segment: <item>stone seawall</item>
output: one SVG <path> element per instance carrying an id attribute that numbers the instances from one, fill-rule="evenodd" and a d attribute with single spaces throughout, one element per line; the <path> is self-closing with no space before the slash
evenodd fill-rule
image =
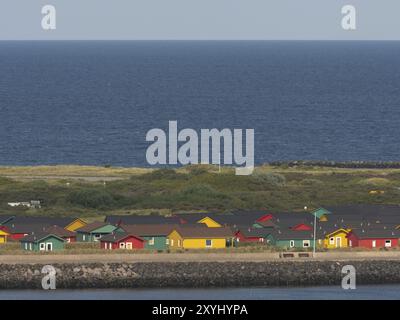
<path id="1" fill-rule="evenodd" d="M 279 262 L 164 262 L 148 263 L 144 262 L 134 263 L 96 263 L 52 264 L 57 271 L 56 280 L 56 288 L 151 288 L 174 287 L 216 287 L 287 286 L 334 285 L 340 285 L 342 277 L 341 270 L 344 265 L 353 265 L 356 269 L 357 285 L 364 284 L 391 284 L 400 283 L 400 261 L 283 261 Z M 41 272 L 43 264 L 1 264 L 0 269 L 0 289 L 40 289 L 43 276 Z"/>

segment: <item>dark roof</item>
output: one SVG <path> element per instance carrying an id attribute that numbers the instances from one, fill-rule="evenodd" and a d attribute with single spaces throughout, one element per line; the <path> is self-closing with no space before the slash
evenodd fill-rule
<path id="1" fill-rule="evenodd" d="M 179 218 L 172 217 L 168 217 L 156 215 L 111 215 L 106 217 L 104 222 L 115 225 L 124 224 L 176 224 L 180 223 Z"/>
<path id="2" fill-rule="evenodd" d="M 36 233 L 29 235 L 26 236 L 19 241 L 24 242 L 38 242 L 50 236 L 52 236 L 59 239 L 59 240 L 63 241 L 65 240 L 56 235 L 46 232 L 38 232 L 40 233 Z"/>
<path id="3" fill-rule="evenodd" d="M 396 216 L 400 217 L 400 205 L 386 205 L 356 204 L 351 205 L 346 205 L 330 206 L 326 208 L 334 214 L 334 215 L 338 214 L 343 215 L 355 215 L 367 217 L 368 216 L 381 216 L 385 215 Z"/>
<path id="4" fill-rule="evenodd" d="M 215 215 L 213 219 L 217 222 L 222 225 L 230 226 L 245 225 L 249 226 L 253 225 L 256 221 L 256 220 L 255 216 L 251 215 L 236 215 L 228 214 L 222 215 Z"/>
<path id="5" fill-rule="evenodd" d="M 41 224 L 19 224 L 17 225 L 11 224 L 9 225 L 5 225 L 6 231 L 10 233 L 11 234 L 30 234 L 34 232 L 43 232 L 48 226 L 49 225 Z"/>
<path id="6" fill-rule="evenodd" d="M 101 240 L 101 241 L 114 242 L 118 242 L 125 239 L 129 237 L 134 237 L 138 239 L 138 240 L 145 241 L 145 240 L 136 235 L 129 233 L 121 232 L 117 232 L 115 233 L 109 234 L 102 237 Z"/>
<path id="7" fill-rule="evenodd" d="M 0 225 L 4 224 L 13 219 L 15 217 L 12 215 L 0 215 Z"/>
<path id="8" fill-rule="evenodd" d="M 210 217 L 208 218 L 214 219 L 215 214 L 213 213 L 177 213 L 172 217 L 179 219 L 178 222 L 179 223 L 196 223 L 200 220 L 204 219 L 206 217 Z"/>
<path id="9" fill-rule="evenodd" d="M 105 226 L 110 225 L 109 223 L 101 222 L 96 221 L 88 224 L 76 230 L 76 232 L 83 232 L 88 233 L 92 232 L 92 231 Z"/>
<path id="10" fill-rule="evenodd" d="M 271 233 L 275 239 L 280 240 L 303 240 L 313 239 L 313 231 L 299 231 L 288 229 L 279 229 L 275 230 Z"/>
<path id="11" fill-rule="evenodd" d="M 273 230 L 269 229 L 259 228 L 249 228 L 243 227 L 245 228 L 239 228 L 240 233 L 244 235 L 246 237 L 258 237 L 263 238 L 271 234 Z"/>
<path id="12" fill-rule="evenodd" d="M 267 221 L 261 221 L 256 223 L 259 225 L 260 225 L 265 228 L 276 228 L 279 226 L 271 220 L 265 220 Z"/>
<path id="13" fill-rule="evenodd" d="M 175 229 L 182 237 L 187 238 L 226 238 L 233 237 L 233 232 L 230 228 L 226 227 L 212 228 L 208 228 L 188 227 L 179 227 Z"/>
<path id="14" fill-rule="evenodd" d="M 365 238 L 400 238 L 400 231 L 395 229 L 383 227 L 379 228 L 363 228 L 357 229 L 352 231 L 357 237 L 362 239 Z"/>
<path id="15" fill-rule="evenodd" d="M 266 215 L 273 214 L 265 210 L 238 210 L 236 211 L 232 211 L 231 214 L 237 216 L 246 217 L 254 221 Z"/>
<path id="16" fill-rule="evenodd" d="M 75 232 L 70 231 L 58 226 L 50 226 L 45 228 L 45 232 L 49 233 L 54 234 L 60 237 L 73 237 L 75 236 Z"/>
<path id="17" fill-rule="evenodd" d="M 127 233 L 139 236 L 165 236 L 169 235 L 172 231 L 178 227 L 178 225 L 172 225 L 159 224 L 155 225 L 121 225 L 120 228 L 121 228 Z"/>
<path id="18" fill-rule="evenodd" d="M 28 216 L 14 216 L 14 218 L 4 224 L 7 225 L 13 224 L 16 225 L 21 224 L 25 225 L 32 224 L 55 225 L 57 225 L 61 227 L 66 227 L 78 218 L 74 217 L 52 217 L 32 216 L 26 217 Z"/>

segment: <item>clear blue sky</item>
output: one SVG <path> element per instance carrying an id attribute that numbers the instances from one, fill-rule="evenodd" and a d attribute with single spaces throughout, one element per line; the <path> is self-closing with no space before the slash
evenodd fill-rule
<path id="1" fill-rule="evenodd" d="M 400 40 L 400 0 L 45 0 L 0 0 L 0 39 L 137 39 L 235 39 L 353 39 Z M 41 7 L 46 4 L 53 4 L 57 10 L 57 31 L 44 31 L 41 27 Z M 344 31 L 341 27 L 341 7 L 347 4 L 355 5 L 357 12 L 357 31 Z"/>

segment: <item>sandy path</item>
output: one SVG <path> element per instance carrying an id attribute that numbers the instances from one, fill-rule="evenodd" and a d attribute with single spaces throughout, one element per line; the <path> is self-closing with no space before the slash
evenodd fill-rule
<path id="1" fill-rule="evenodd" d="M 313 260 L 313 258 L 292 259 L 284 258 L 279 258 L 279 253 L 271 253 L 266 253 L 175 253 L 165 254 L 161 253 L 153 254 L 82 254 L 70 254 L 66 255 L 56 254 L 50 254 L 42 255 L 38 254 L 32 255 L 0 255 L 0 263 L 8 264 L 45 263 L 85 263 L 96 262 L 113 263 L 124 262 L 128 263 L 141 262 L 224 262 L 233 261 L 253 262 L 295 260 Z M 400 252 L 326 252 L 317 254 L 315 259 L 324 261 L 333 260 L 400 260 Z"/>

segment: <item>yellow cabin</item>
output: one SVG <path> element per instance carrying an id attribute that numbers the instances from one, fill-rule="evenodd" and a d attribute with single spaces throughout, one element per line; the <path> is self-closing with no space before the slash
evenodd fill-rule
<path id="1" fill-rule="evenodd" d="M 5 230 L 0 230 L 0 244 L 8 242 L 7 241 L 7 239 L 9 235 L 10 234 L 4 231 Z"/>
<path id="2" fill-rule="evenodd" d="M 207 216 L 202 219 L 196 222 L 198 223 L 202 223 L 206 225 L 207 227 L 212 228 L 218 228 L 223 227 L 220 224 L 211 218 Z"/>
<path id="3" fill-rule="evenodd" d="M 352 229 L 345 229 L 341 228 L 327 235 L 326 236 L 324 240 L 324 247 L 329 249 L 342 248 L 348 247 L 348 240 L 347 236 L 351 230 Z"/>
<path id="4" fill-rule="evenodd" d="M 170 233 L 168 237 L 169 243 L 170 248 L 181 249 L 209 249 L 224 248 L 228 247 L 233 246 L 233 240 L 234 236 L 232 230 L 229 228 L 222 227 L 218 228 L 186 227 L 179 227 L 174 230 Z"/>
<path id="5" fill-rule="evenodd" d="M 79 218 L 77 218 L 69 224 L 63 229 L 65 229 L 69 231 L 74 232 L 78 229 L 88 224 L 83 220 Z"/>

